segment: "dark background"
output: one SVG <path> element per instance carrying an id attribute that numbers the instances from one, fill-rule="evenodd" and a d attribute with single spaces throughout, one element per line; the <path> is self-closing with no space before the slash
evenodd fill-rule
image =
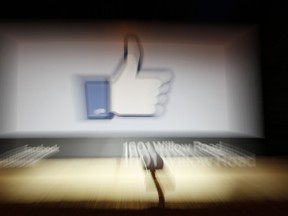
<path id="1" fill-rule="evenodd" d="M 259 51 L 263 96 L 263 100 L 265 137 L 263 141 L 266 155 L 277 156 L 288 156 L 288 144 L 287 139 L 288 129 L 288 117 L 287 113 L 288 107 L 287 101 L 288 79 L 288 61 L 287 57 L 288 47 L 288 15 L 288 3 L 284 1 L 271 1 L 264 4 L 264 1 L 232 0 L 228 0 L 174 1 L 165 0 L 167 1 L 134 1 L 130 3 L 125 3 L 122 1 L 117 1 L 113 2 L 109 1 L 95 1 L 91 3 L 87 3 L 83 1 L 79 1 L 63 3 L 58 3 L 40 1 L 31 3 L 25 1 L 25 3 L 11 2 L 9 6 L 3 3 L 0 9 L 0 17 L 1 21 L 14 23 L 37 22 L 45 24 L 45 22 L 63 22 L 65 23 L 126 20 L 131 21 L 147 21 L 164 23 L 204 24 L 217 24 L 248 25 L 252 24 L 258 26 L 259 34 Z"/>

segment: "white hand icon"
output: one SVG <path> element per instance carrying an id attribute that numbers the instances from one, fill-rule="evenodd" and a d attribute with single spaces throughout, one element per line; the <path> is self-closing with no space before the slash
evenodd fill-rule
<path id="1" fill-rule="evenodd" d="M 125 53 L 124 62 L 114 76 L 110 81 L 111 99 L 111 112 L 119 116 L 149 116 L 156 115 L 163 111 L 164 106 L 167 96 L 166 94 L 169 88 L 169 83 L 172 78 L 172 72 L 168 71 L 144 71 L 140 70 L 140 66 L 142 54 L 139 40 L 134 36 L 128 36 L 125 41 Z"/>

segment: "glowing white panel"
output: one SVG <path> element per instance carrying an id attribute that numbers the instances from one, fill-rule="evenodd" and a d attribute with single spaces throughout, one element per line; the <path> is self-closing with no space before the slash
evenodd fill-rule
<path id="1" fill-rule="evenodd" d="M 79 30 L 66 27 L 67 32 L 58 33 L 52 28 L 33 28 L 25 32 L 20 29 L 4 28 L 3 32 L 13 39 L 14 55 L 6 56 L 7 62 L 11 67 L 1 69 L 1 82 L 10 84 L 1 85 L 1 128 L 0 132 L 2 137 L 29 136 L 117 136 L 226 136 L 261 137 L 261 113 L 258 75 L 253 38 L 253 28 L 203 28 L 188 26 L 164 26 L 161 32 L 158 25 L 149 25 L 149 30 L 144 24 L 123 26 L 118 24 L 104 26 L 97 25 Z M 86 118 L 83 79 L 94 79 L 98 77 L 111 77 L 116 70 L 124 56 L 123 51 L 124 37 L 131 32 L 139 37 L 143 51 L 143 58 L 141 64 L 143 70 L 163 69 L 173 71 L 173 79 L 170 84 L 170 89 L 167 95 L 164 113 L 160 116 L 144 117 L 122 117 L 116 116 L 108 120 L 90 120 Z M 5 50 L 1 58 L 7 54 Z M 117 103 L 121 102 L 118 96 Z"/>

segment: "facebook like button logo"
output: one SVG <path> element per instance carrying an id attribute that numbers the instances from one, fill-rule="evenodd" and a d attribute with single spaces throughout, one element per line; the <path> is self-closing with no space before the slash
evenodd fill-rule
<path id="1" fill-rule="evenodd" d="M 87 114 L 87 119 L 110 119 L 114 117 L 114 115 L 125 117 L 149 117 L 161 115 L 164 111 L 165 105 L 173 76 L 172 70 L 166 69 L 142 69 L 141 65 L 143 53 L 140 41 L 135 35 L 128 35 L 124 41 L 124 58 L 119 67 L 117 67 L 116 72 L 106 79 L 97 79 L 85 81 L 85 94 Z"/>

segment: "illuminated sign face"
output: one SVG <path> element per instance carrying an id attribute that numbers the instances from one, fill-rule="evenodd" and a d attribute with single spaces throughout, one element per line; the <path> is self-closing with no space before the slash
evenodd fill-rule
<path id="1" fill-rule="evenodd" d="M 134 23 L 97 24 L 84 26 L 36 26 L 26 26 L 24 32 L 21 26 L 1 27 L 0 49 L 0 136 L 5 137 L 55 136 L 74 137 L 91 136 L 112 137 L 217 137 L 262 137 L 261 94 L 254 35 L 255 29 L 251 27 L 210 27 L 165 25 Z"/>
<path id="2" fill-rule="evenodd" d="M 114 114 L 121 116 L 150 116 L 161 115 L 163 111 L 165 103 L 167 99 L 167 94 L 172 76 L 172 72 L 161 70 L 144 70 L 141 68 L 142 56 L 141 46 L 139 41 L 136 36 L 127 36 L 125 42 L 124 60 L 109 80 L 102 80 L 100 79 L 92 81 L 92 80 L 85 82 L 85 91 L 87 111 L 87 117 L 90 119 L 111 119 Z"/>

